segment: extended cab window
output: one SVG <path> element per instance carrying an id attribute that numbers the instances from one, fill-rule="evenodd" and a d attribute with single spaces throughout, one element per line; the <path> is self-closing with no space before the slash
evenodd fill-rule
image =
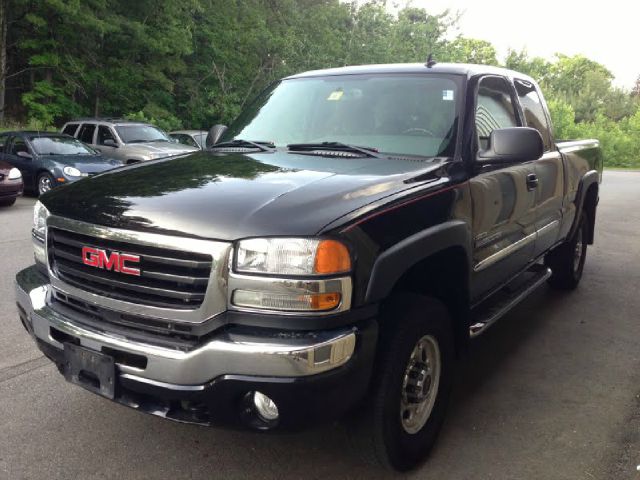
<path id="1" fill-rule="evenodd" d="M 476 130 L 480 148 L 486 149 L 491 131 L 496 129 L 514 127 L 518 125 L 509 85 L 505 79 L 500 77 L 486 77 L 481 80 L 479 86 L 476 109 Z"/>
<path id="2" fill-rule="evenodd" d="M 545 151 L 551 151 L 551 138 L 549 124 L 544 110 L 542 101 L 535 85 L 530 82 L 522 80 L 516 80 L 515 85 L 521 105 L 523 109 L 527 126 L 537 129 L 540 133 L 542 137 Z"/>
<path id="3" fill-rule="evenodd" d="M 75 133 L 78 127 L 78 124 L 76 123 L 72 123 L 74 124 L 69 124 L 64 128 L 62 133 L 72 136 L 74 136 Z"/>
<path id="4" fill-rule="evenodd" d="M 460 77 L 426 73 L 422 75 L 370 75 L 362 74 L 288 79 L 278 83 L 264 93 L 242 113 L 224 134 L 221 141 L 237 139 L 271 142 L 280 147 L 295 144 L 336 142 L 372 148 L 384 154 L 431 156 L 452 156 L 454 152 L 459 106 Z"/>
<path id="5" fill-rule="evenodd" d="M 93 138 L 96 126 L 93 124 L 83 124 L 80 130 L 77 138 L 83 142 L 89 144 L 93 144 Z"/>

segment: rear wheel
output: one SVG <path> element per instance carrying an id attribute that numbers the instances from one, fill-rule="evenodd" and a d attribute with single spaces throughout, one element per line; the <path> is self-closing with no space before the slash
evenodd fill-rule
<path id="1" fill-rule="evenodd" d="M 11 199 L 8 199 L 0 200 L 0 207 L 6 207 L 11 206 L 16 202 L 16 198 L 15 197 Z"/>
<path id="2" fill-rule="evenodd" d="M 386 324 L 381 331 L 380 350 L 370 394 L 365 400 L 364 408 L 350 424 L 352 442 L 358 453 L 367 460 L 396 470 L 405 471 L 414 467 L 424 460 L 435 442 L 443 421 L 451 387 L 454 356 L 454 347 L 449 314 L 443 304 L 432 298 L 416 295 L 404 294 L 396 298 L 386 309 Z"/>
<path id="3" fill-rule="evenodd" d="M 580 218 L 578 226 L 572 238 L 566 241 L 558 247 L 545 256 L 545 264 L 551 269 L 553 273 L 548 282 L 553 288 L 561 290 L 572 290 L 577 287 L 581 279 L 586 259 L 588 239 L 588 216 L 583 212 Z"/>
<path id="4" fill-rule="evenodd" d="M 38 176 L 37 181 L 37 191 L 39 195 L 41 195 L 51 190 L 54 186 L 54 180 L 52 176 L 47 172 L 43 172 Z"/>

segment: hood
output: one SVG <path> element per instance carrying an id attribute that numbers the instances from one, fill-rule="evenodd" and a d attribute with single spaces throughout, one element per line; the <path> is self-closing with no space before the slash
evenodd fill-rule
<path id="1" fill-rule="evenodd" d="M 385 196 L 416 186 L 406 181 L 440 166 L 437 161 L 413 161 L 398 159 L 356 158 L 331 158 L 278 152 L 272 153 L 244 154 L 228 154 L 201 152 L 191 155 L 136 164 L 97 176 L 48 193 L 43 201 L 50 213 L 91 223 L 119 228 L 224 240 L 266 235 L 314 235 L 329 223 L 354 210 Z"/>
<path id="2" fill-rule="evenodd" d="M 145 143 L 139 143 L 127 144 L 126 147 L 129 152 L 134 154 L 147 155 L 151 154 L 156 157 L 163 156 L 174 156 L 198 151 L 200 149 L 186 145 L 167 142 L 147 142 Z"/>
<path id="3" fill-rule="evenodd" d="M 77 168 L 80 171 L 84 173 L 97 173 L 106 171 L 122 165 L 124 164 L 118 160 L 107 159 L 100 155 L 44 155 L 40 157 L 43 160 L 54 162 L 62 167 L 69 166 Z"/>

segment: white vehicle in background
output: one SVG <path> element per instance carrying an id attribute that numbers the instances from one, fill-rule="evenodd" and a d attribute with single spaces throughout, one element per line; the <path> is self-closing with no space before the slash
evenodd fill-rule
<path id="1" fill-rule="evenodd" d="M 69 122 L 64 125 L 62 131 L 101 151 L 104 157 L 118 159 L 128 164 L 191 153 L 199 149 L 188 145 L 176 143 L 162 130 L 152 125 L 146 123 L 116 119 L 92 119 L 81 119 Z"/>

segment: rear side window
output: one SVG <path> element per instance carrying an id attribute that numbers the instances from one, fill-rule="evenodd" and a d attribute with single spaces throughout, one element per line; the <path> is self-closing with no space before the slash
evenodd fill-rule
<path id="1" fill-rule="evenodd" d="M 540 133 L 542 137 L 545 151 L 551 151 L 551 138 L 549 124 L 543 106 L 542 100 L 534 84 L 523 80 L 516 80 L 515 85 L 521 105 L 523 109 L 526 122 L 529 127 L 537 129 Z"/>
<path id="2" fill-rule="evenodd" d="M 476 110 L 476 129 L 480 147 L 485 150 L 488 144 L 488 140 L 491 132 L 496 129 L 506 128 L 518 126 L 514 107 L 512 101 L 511 90 L 506 80 L 500 77 L 487 77 L 482 79 L 479 86 Z"/>
<path id="3" fill-rule="evenodd" d="M 93 139 L 95 128 L 95 124 L 83 124 L 78 134 L 77 138 L 83 142 L 89 144 L 93 144 Z"/>
<path id="4" fill-rule="evenodd" d="M 74 135 L 77 129 L 78 125 L 77 123 L 72 123 L 74 124 L 69 124 L 63 129 L 63 133 L 71 136 L 75 136 Z"/>

